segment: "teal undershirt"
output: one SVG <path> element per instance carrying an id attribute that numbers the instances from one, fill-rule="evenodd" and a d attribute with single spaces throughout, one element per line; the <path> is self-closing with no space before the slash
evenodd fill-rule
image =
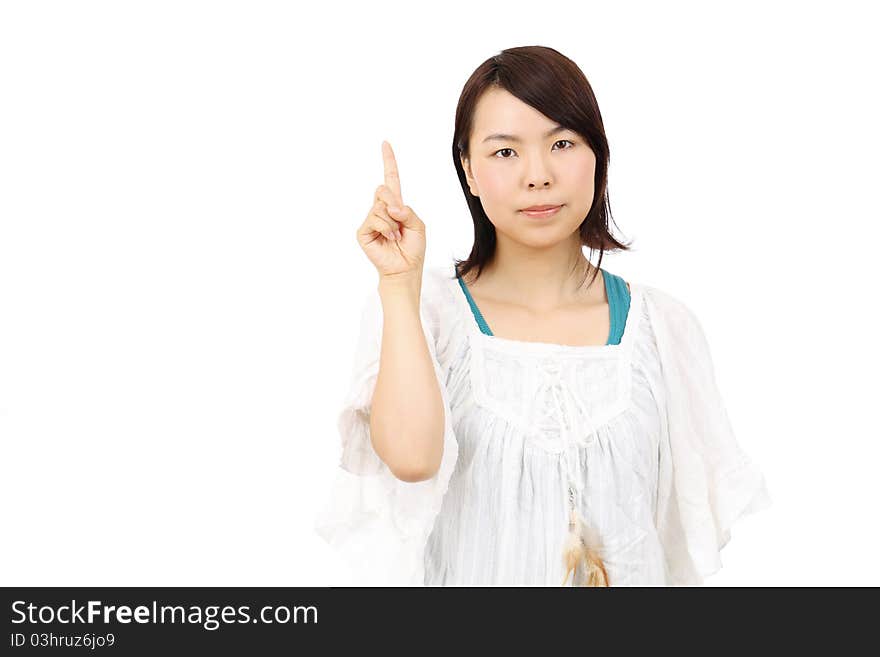
<path id="1" fill-rule="evenodd" d="M 626 320 L 629 311 L 630 301 L 630 294 L 625 282 L 621 277 L 602 269 L 609 306 L 610 322 L 610 330 L 607 345 L 614 345 L 619 344 L 624 332 Z M 473 314 L 482 333 L 492 336 L 493 335 L 460 275 L 457 280 L 466 297 Z"/>

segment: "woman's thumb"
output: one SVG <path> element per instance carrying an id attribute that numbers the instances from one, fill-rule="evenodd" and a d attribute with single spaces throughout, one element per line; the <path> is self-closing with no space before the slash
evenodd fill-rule
<path id="1" fill-rule="evenodd" d="M 392 218 L 406 226 L 411 226 L 414 224 L 415 214 L 409 206 L 404 205 L 400 207 L 394 206 L 388 206 L 388 211 Z"/>

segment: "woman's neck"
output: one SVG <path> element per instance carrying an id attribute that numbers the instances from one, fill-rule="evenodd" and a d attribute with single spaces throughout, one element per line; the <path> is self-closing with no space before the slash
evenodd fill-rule
<path id="1" fill-rule="evenodd" d="M 603 282 L 599 274 L 587 289 L 587 284 L 595 268 L 584 255 L 580 243 L 567 242 L 540 249 L 499 241 L 492 261 L 485 266 L 478 279 L 470 283 L 466 278 L 465 283 L 484 297 L 498 301 L 527 307 L 537 312 L 547 311 L 577 303 L 582 303 L 595 297 L 599 300 L 604 299 L 603 292 L 597 284 Z M 476 271 L 469 276 L 476 276 Z"/>

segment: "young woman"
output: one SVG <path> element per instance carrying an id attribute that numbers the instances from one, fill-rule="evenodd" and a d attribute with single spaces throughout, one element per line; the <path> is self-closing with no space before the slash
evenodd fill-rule
<path id="1" fill-rule="evenodd" d="M 549 47 L 506 49 L 477 68 L 464 87 L 456 113 L 452 158 L 474 223 L 474 244 L 467 260 L 425 269 L 426 226 L 402 198 L 397 166 L 390 145 L 383 143 L 385 178 L 356 237 L 380 276 L 376 293 L 364 306 L 359 347 L 349 394 L 338 423 L 344 453 L 333 499 L 318 518 L 317 531 L 374 583 L 429 585 L 697 585 L 721 567 L 720 553 L 737 518 L 771 505 L 763 475 L 737 444 L 716 385 L 708 346 L 699 321 L 684 303 L 655 287 L 628 281 L 600 267 L 603 251 L 628 249 L 609 234 L 606 189 L 609 150 L 598 105 L 587 79 L 573 62 Z M 597 266 L 583 255 L 583 245 L 600 252 Z"/>

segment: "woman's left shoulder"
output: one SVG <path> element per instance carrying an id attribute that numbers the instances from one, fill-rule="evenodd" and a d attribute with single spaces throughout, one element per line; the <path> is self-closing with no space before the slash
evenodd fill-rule
<path id="1" fill-rule="evenodd" d="M 632 294 L 640 294 L 643 299 L 648 313 L 653 318 L 670 321 L 676 324 L 693 324 L 699 327 L 701 323 L 689 303 L 685 302 L 681 297 L 657 286 L 635 281 L 629 281 Z"/>

